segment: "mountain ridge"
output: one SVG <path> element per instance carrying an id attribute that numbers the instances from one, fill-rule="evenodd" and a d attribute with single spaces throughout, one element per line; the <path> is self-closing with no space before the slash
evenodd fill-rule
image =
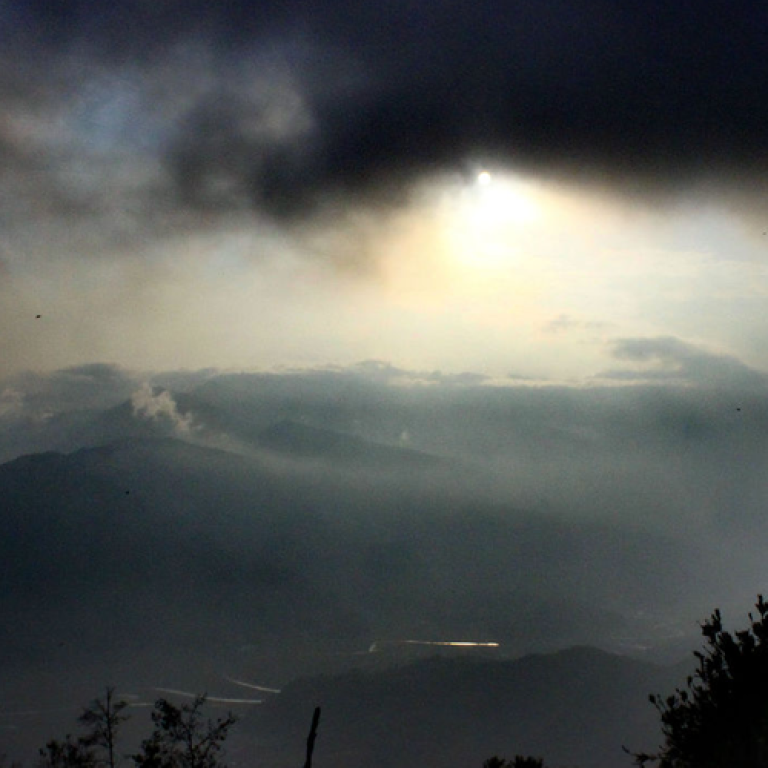
<path id="1" fill-rule="evenodd" d="M 301 735 L 312 705 L 323 705 L 322 740 L 318 742 L 317 758 L 341 768 L 364 764 L 379 768 L 417 768 L 426 764 L 440 764 L 450 768 L 481 765 L 491 755 L 531 754 L 545 757 L 545 765 L 578 765 L 582 768 L 615 768 L 632 762 L 622 751 L 623 744 L 633 749 L 652 748 L 661 739 L 656 710 L 648 703 L 648 693 L 670 691 L 684 680 L 689 665 L 661 666 L 584 646 L 576 646 L 551 653 L 528 654 L 515 659 L 495 660 L 484 658 L 434 656 L 387 669 L 355 670 L 339 675 L 301 679 L 288 684 L 281 693 L 247 715 L 244 725 L 254 749 L 259 748 L 264 764 L 285 768 L 300 758 Z M 297 747 L 293 756 L 285 754 L 288 743 Z"/>

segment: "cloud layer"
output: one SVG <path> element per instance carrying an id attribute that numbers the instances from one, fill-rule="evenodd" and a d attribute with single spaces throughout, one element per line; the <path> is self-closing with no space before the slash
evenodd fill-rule
<path id="1" fill-rule="evenodd" d="M 130 230 L 131 207 L 207 211 L 253 206 L 288 215 L 353 191 L 388 195 L 414 175 L 461 169 L 465 162 L 499 157 L 545 171 L 593 175 L 596 180 L 613 177 L 628 184 L 681 184 L 721 176 L 759 179 L 765 156 L 764 50 L 759 9 L 747 2 L 686 5 L 585 2 L 576 6 L 555 0 L 520 2 L 502 9 L 488 0 L 470 6 L 445 0 L 426 9 L 410 0 L 373 7 L 337 0 L 312 8 L 284 3 L 149 3 L 127 0 L 97 11 L 85 3 L 66 0 L 51 10 L 46 3 L 5 2 L 2 156 L 7 173 L 16 174 L 37 197 L 44 186 L 43 205 L 87 216 L 112 204 L 123 210 Z"/>
<path id="2" fill-rule="evenodd" d="M 606 339 L 668 335 L 726 350 L 760 365 L 764 292 L 754 273 L 763 256 L 765 70 L 759 11 L 749 3 L 680 5 L 526 0 L 503 8 L 488 0 L 472 4 L 443 0 L 427 8 L 408 0 L 372 6 L 338 0 L 310 6 L 288 3 L 119 2 L 97 10 L 87 3 L 5 0 L 0 38 L 0 326 L 0 357 L 8 370 L 51 370 L 108 359 L 132 368 L 299 365 L 383 358 L 412 369 L 476 370 L 485 375 L 513 370 L 532 379 L 590 375 L 606 367 Z M 489 167 L 497 180 L 483 197 L 472 187 L 479 169 Z M 374 290 L 359 277 L 377 278 Z M 526 204 L 533 217 L 516 216 Z"/>

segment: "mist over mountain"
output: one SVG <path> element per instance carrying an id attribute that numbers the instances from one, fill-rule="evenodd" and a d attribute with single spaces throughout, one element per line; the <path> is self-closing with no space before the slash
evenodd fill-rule
<path id="1" fill-rule="evenodd" d="M 67 455 L 52 453 L 23 457 L 0 467 L 0 488 L 4 501 L 4 570 L 11 610 L 39 616 L 49 610 L 54 628 L 77 624 L 84 652 L 130 644 L 132 621 L 143 627 L 141 645 L 149 631 L 170 648 L 181 640 L 200 645 L 225 638 L 233 645 L 264 641 L 282 647 L 289 639 L 312 649 L 314 636 L 357 643 L 357 650 L 383 638 L 485 635 L 524 649 L 533 641 L 555 646 L 574 641 L 600 639 L 608 628 L 625 631 L 633 613 L 651 606 L 662 583 L 689 579 L 696 554 L 663 537 L 604 522 L 561 520 L 509 507 L 492 507 L 428 474 L 420 481 L 393 485 L 391 475 L 365 474 L 356 483 L 316 468 L 293 467 L 168 439 L 133 439 Z M 7 623 L 8 641 L 29 653 L 52 637 L 23 637 Z M 612 572 L 627 587 L 620 601 L 611 596 L 604 575 Z M 91 618 L 108 612 L 110 621 L 92 626 Z"/>
<path id="2" fill-rule="evenodd" d="M 339 708 L 325 711 L 338 763 L 395 764 L 382 745 L 392 728 L 409 734 L 415 760 L 481 764 L 492 752 L 531 750 L 566 764 L 608 768 L 624 733 L 619 711 L 644 728 L 610 684 L 612 673 L 634 702 L 645 678 L 635 663 L 674 663 L 698 646 L 700 622 L 719 606 L 726 625 L 736 625 L 766 586 L 768 464 L 768 242 L 765 32 L 768 7 L 754 2 L 583 0 L 323 2 L 172 0 L 0 0 L 0 715 L 0 755 L 30 756 L 45 739 L 66 733 L 80 706 L 112 683 L 143 713 L 162 690 L 182 699 L 202 690 L 249 713 L 265 692 L 264 715 L 320 694 Z M 253 768 L 262 736 L 254 719 L 253 740 L 231 768 Z M 340 712 L 365 724 L 366 739 L 339 732 Z M 288 753 L 274 741 L 269 760 L 282 765 Z M 374 704 L 388 687 L 397 694 L 380 710 Z M 589 759 L 576 734 L 594 735 Z M 446 706 L 429 710 L 424 690 Z M 400 744 L 397 766 L 414 760 Z"/>
<path id="3" fill-rule="evenodd" d="M 270 427 L 258 436 L 258 445 L 264 448 L 287 456 L 336 462 L 340 465 L 367 467 L 371 469 L 394 469 L 398 467 L 404 472 L 408 467 L 425 469 L 429 467 L 436 468 L 441 463 L 438 458 L 422 452 L 400 446 L 394 447 L 375 443 L 355 436 L 301 424 L 284 419 Z"/>
<path id="4" fill-rule="evenodd" d="M 8 704 L 0 715 L 10 749 L 28 753 L 48 736 L 51 716 L 18 717 L 14 711 L 43 712 L 49 699 L 68 712 L 110 681 L 126 691 L 168 689 L 233 695 L 231 677 L 279 689 L 299 677 L 360 669 L 383 674 L 423 655 L 456 652 L 433 643 L 493 642 L 461 653 L 501 660 L 582 645 L 667 663 L 683 658 L 697 645 L 698 620 L 716 606 L 740 613 L 756 588 L 766 535 L 759 507 L 763 486 L 751 470 L 765 459 L 766 408 L 756 393 L 631 387 L 605 391 L 495 387 L 474 381 L 430 380 L 385 368 L 364 366 L 358 369 L 265 375 L 164 374 L 125 385 L 131 374 L 103 377 L 113 389 L 94 397 L 93 385 L 63 396 L 54 376 L 37 383 L 46 395 L 20 397 L 2 414 L 5 463 L 0 466 L 0 575 L 4 587 L 0 601 L 0 695 Z M 487 745 L 508 727 L 510 751 L 519 731 L 491 718 Z M 351 751 L 368 762 L 379 747 L 367 742 Z M 581 657 L 586 671 L 602 668 L 604 656 Z M 437 666 L 429 674 L 453 676 L 456 668 Z M 571 744 L 574 738 L 563 732 L 555 744 Z M 607 714 L 604 743 L 614 736 Z M 37 452 L 11 457 L 33 443 Z M 470 691 L 455 704 L 481 698 Z"/>

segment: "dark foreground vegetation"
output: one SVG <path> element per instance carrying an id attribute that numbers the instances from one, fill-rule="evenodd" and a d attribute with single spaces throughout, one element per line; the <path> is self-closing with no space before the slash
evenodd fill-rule
<path id="1" fill-rule="evenodd" d="M 749 625 L 747 629 L 731 633 L 723 628 L 721 612 L 717 609 L 701 627 L 706 646 L 695 654 L 698 663 L 694 674 L 688 677 L 686 686 L 665 697 L 650 695 L 650 701 L 659 712 L 664 742 L 655 753 L 633 753 L 636 766 L 654 765 L 660 768 L 768 768 L 768 603 L 759 595 L 755 608 L 757 613 L 749 613 Z M 508 761 L 495 757 L 486 761 L 483 768 L 545 768 L 542 759 L 518 756 Z"/>
<path id="2" fill-rule="evenodd" d="M 687 686 L 666 697 L 651 696 L 650 701 L 657 708 L 661 720 L 664 743 L 655 754 L 640 753 L 635 755 L 637 765 L 656 764 L 661 768 L 766 768 L 768 764 L 768 603 L 759 595 L 755 614 L 749 613 L 750 624 L 747 629 L 733 633 L 724 630 L 720 611 L 716 610 L 702 626 L 705 648 L 694 653 L 698 662 L 696 672 L 688 678 Z"/>
<path id="3" fill-rule="evenodd" d="M 143 740 L 139 751 L 130 757 L 137 768 L 216 768 L 224 765 L 222 761 L 223 743 L 236 719 L 232 714 L 214 720 L 203 715 L 205 696 L 197 696 L 192 703 L 178 707 L 163 698 L 156 701 L 151 717 L 154 730 Z M 122 713 L 127 705 L 125 701 L 114 701 L 114 690 L 108 687 L 104 699 L 97 699 L 85 708 L 78 721 L 87 731 L 78 737 L 67 735 L 63 741 L 50 740 L 40 752 L 39 768 L 114 768 L 121 761 L 117 748 L 120 725 L 128 717 Z"/>
<path id="4" fill-rule="evenodd" d="M 654 753 L 624 750 L 639 768 L 768 768 L 768 603 L 759 596 L 747 628 L 733 633 L 725 631 L 719 609 L 702 624 L 703 648 L 695 653 L 697 666 L 685 685 L 666 697 L 651 694 L 650 700 L 660 717 L 663 742 Z M 113 688 L 107 688 L 104 697 L 95 700 L 82 711 L 79 721 L 84 733 L 48 742 L 39 754 L 38 768 L 114 768 L 127 757 L 138 768 L 225 768 L 224 742 L 237 719 L 230 713 L 218 719 L 205 715 L 205 696 L 197 696 L 192 703 L 177 706 L 163 698 L 156 701 L 151 715 L 152 729 L 135 754 L 125 756 L 117 749 L 121 726 L 126 719 L 127 702 L 116 700 Z M 485 761 L 483 768 L 546 768 L 542 758 L 518 755 L 511 759 L 494 756 Z M 313 720 L 307 757 L 310 762 L 318 723 Z M 18 764 L 8 762 L 0 757 L 0 765 L 19 768 Z"/>

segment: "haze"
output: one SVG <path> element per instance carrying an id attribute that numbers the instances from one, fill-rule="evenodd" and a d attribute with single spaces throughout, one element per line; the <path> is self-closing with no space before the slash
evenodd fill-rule
<path id="1" fill-rule="evenodd" d="M 9 590 L 4 595 L 9 670 L 8 700 L 49 696 L 41 668 L 103 687 L 102 674 L 187 692 L 206 653 L 234 680 L 275 690 L 300 675 L 351 668 L 374 646 L 393 652 L 493 653 L 505 658 L 582 643 L 656 660 L 675 661 L 696 638 L 697 622 L 715 606 L 743 614 L 764 584 L 768 331 L 765 25 L 767 10 L 748 3 L 678 5 L 532 0 L 508 6 L 489 2 L 281 3 L 123 0 L 98 7 L 76 0 L 3 0 L 0 5 L 0 476 Z M 152 655 L 135 636 L 123 641 L 137 653 L 127 671 L 118 663 L 121 633 L 159 613 L 165 616 L 146 646 L 178 655 L 176 675 L 159 682 Z M 75 597 L 95 576 L 82 568 L 108 539 L 124 559 L 86 601 Z M 45 623 L 82 650 L 51 661 Z M 112 538 L 101 516 L 119 507 L 126 528 Z M 198 616 L 176 579 L 181 572 L 204 608 Z M 95 619 L 120 594 L 112 630 Z M 60 530 L 59 505 L 76 521 Z M 62 540 L 82 559 L 64 556 Z"/>

